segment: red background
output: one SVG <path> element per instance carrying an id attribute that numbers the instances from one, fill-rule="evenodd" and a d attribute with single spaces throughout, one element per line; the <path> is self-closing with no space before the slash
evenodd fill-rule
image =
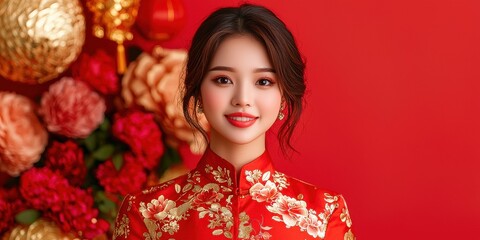
<path id="1" fill-rule="evenodd" d="M 287 161 L 276 150 L 271 151 L 279 158 L 277 165 L 284 172 L 317 185 L 343 193 L 348 201 L 358 239 L 474 239 L 480 226 L 480 100 L 480 4 L 474 1 L 446 0 L 387 1 L 383 0 L 322 0 L 318 1 L 264 0 L 251 2 L 260 3 L 270 8 L 285 21 L 296 37 L 300 48 L 307 62 L 308 92 L 306 98 L 307 105 L 296 135 L 294 144 L 299 152 Z M 192 1 L 184 0 L 188 18 L 185 26 L 175 38 L 162 44 L 166 47 L 187 48 L 195 29 L 210 12 L 221 6 L 236 5 L 240 1 L 214 0 Z M 13 90 L 35 96 L 49 84 L 33 87 L 16 84 L 0 79 L 0 90 Z"/>

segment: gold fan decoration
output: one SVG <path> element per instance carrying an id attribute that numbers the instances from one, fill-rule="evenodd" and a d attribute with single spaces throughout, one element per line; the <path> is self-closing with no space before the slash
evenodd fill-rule
<path id="1" fill-rule="evenodd" d="M 107 37 L 108 39 L 117 42 L 117 72 L 123 74 L 126 68 L 126 64 L 125 49 L 123 43 L 127 40 L 133 40 L 133 35 L 130 31 L 131 26 L 134 24 L 138 11 L 140 0 L 88 0 L 87 5 L 88 9 L 93 12 L 93 24 L 94 22 L 93 31 L 95 36 L 99 38 Z"/>
<path id="2" fill-rule="evenodd" d="M 80 4 L 78 0 L 31 0 L 27 1 L 9 0 L 1 0 L 0 5 L 0 75 L 9 80 L 33 84 L 42 83 L 53 79 L 65 71 L 80 53 L 85 40 L 85 21 Z"/>

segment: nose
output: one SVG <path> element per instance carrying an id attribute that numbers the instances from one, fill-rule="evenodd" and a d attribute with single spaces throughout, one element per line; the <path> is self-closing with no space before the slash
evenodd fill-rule
<path id="1" fill-rule="evenodd" d="M 243 82 L 241 83 L 240 83 L 235 86 L 234 93 L 232 99 L 232 105 L 239 107 L 251 107 L 253 103 L 253 92 L 249 85 Z"/>

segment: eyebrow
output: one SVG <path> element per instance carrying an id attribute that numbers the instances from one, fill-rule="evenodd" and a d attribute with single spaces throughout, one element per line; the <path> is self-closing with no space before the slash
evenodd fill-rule
<path id="1" fill-rule="evenodd" d="M 216 66 L 211 68 L 207 71 L 224 71 L 235 72 L 234 68 L 225 66 Z M 261 72 L 269 72 L 276 73 L 276 71 L 272 68 L 257 68 L 253 71 L 256 73 Z"/>

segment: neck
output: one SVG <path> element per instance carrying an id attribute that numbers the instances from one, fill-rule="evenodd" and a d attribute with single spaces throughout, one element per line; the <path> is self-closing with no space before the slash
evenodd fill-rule
<path id="1" fill-rule="evenodd" d="M 265 137 L 261 137 L 249 143 L 243 144 L 238 144 L 222 140 L 215 138 L 212 134 L 210 141 L 210 149 L 218 155 L 232 164 L 235 168 L 237 175 L 243 166 L 257 158 L 265 152 Z"/>

